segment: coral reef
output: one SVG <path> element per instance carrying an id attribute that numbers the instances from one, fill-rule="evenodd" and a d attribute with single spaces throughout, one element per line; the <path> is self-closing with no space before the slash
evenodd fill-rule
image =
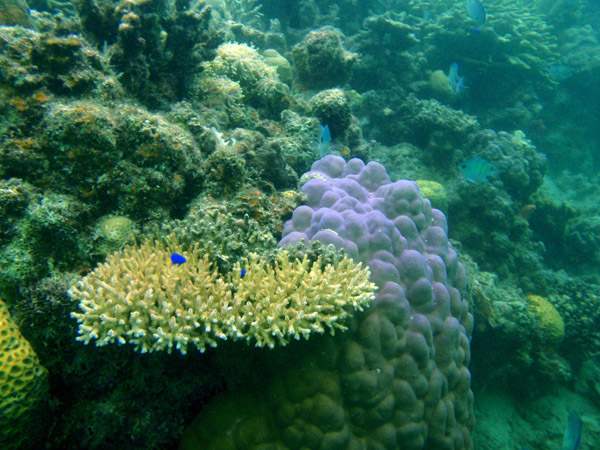
<path id="1" fill-rule="evenodd" d="M 350 102 L 346 94 L 340 89 L 329 89 L 318 93 L 310 99 L 309 104 L 310 114 L 318 118 L 320 124 L 328 126 L 331 132 L 332 139 L 343 139 L 352 121 Z"/>
<path id="2" fill-rule="evenodd" d="M 539 337 L 544 341 L 553 344 L 559 343 L 563 340 L 565 333 L 563 320 L 556 308 L 547 300 L 541 296 L 533 295 L 528 295 L 526 298 L 527 307 L 534 313 L 539 322 L 539 326 L 537 328 L 541 336 Z"/>
<path id="3" fill-rule="evenodd" d="M 464 4 L 444 3 L 448 8 L 435 14 L 433 20 L 424 22 L 419 36 L 425 51 L 425 55 L 431 67 L 448 67 L 452 61 L 459 61 L 467 74 L 467 83 L 470 87 L 468 94 L 471 99 L 484 99 L 488 105 L 490 101 L 496 106 L 511 100 L 509 94 L 517 89 L 525 90 L 525 86 L 531 86 L 540 91 L 550 89 L 553 83 L 545 67 L 558 58 L 557 41 L 551 27 L 533 5 L 513 0 L 509 2 L 487 2 L 489 20 L 477 35 L 470 33 L 474 25 L 465 12 Z M 484 108 L 486 106 L 474 104 L 473 106 Z"/>
<path id="4" fill-rule="evenodd" d="M 391 183 L 383 166 L 354 159 L 347 163 L 340 157 L 328 156 L 315 163 L 302 189 L 307 195 L 306 205 L 298 207 L 285 227 L 281 246 L 314 241 L 332 244 L 368 265 L 372 272 L 372 280 L 379 288 L 372 306 L 353 319 L 349 332 L 333 338 L 323 338 L 295 347 L 293 360 L 283 356 L 267 382 L 263 376 L 260 389 L 227 393 L 207 405 L 182 442 L 182 448 L 263 448 L 267 446 L 282 448 L 349 448 L 370 446 L 418 448 L 471 448 L 470 431 L 473 425 L 473 398 L 470 388 L 470 374 L 466 366 L 470 361 L 469 340 L 473 325 L 469 304 L 460 297 L 466 285 L 466 274 L 447 238 L 445 216 L 419 195 L 417 184 L 405 180 Z M 225 416 L 229 416 L 218 428 L 207 428 Z M 245 398 L 242 410 L 237 410 L 238 398 Z M 249 429 L 261 431 L 248 436 Z"/>
<path id="5" fill-rule="evenodd" d="M 419 44 L 416 35 L 418 28 L 412 26 L 407 23 L 406 12 L 398 13 L 389 10 L 384 14 L 367 17 L 362 24 L 362 28 L 351 38 L 352 46 L 361 56 L 353 68 L 352 80 L 351 85 L 361 91 L 366 91 L 372 89 L 388 89 L 400 86 L 406 86 L 418 80 L 426 69 L 426 60 L 417 53 L 410 51 Z M 373 76 L 375 67 L 377 76 Z"/>
<path id="6" fill-rule="evenodd" d="M 448 209 L 447 193 L 445 187 L 441 184 L 434 181 L 428 180 L 416 180 L 420 191 L 424 198 L 426 198 L 430 200 L 432 207 L 440 210 L 445 213 L 447 213 Z"/>
<path id="7" fill-rule="evenodd" d="M 126 244 L 130 242 L 134 235 L 135 225 L 132 220 L 125 216 L 107 216 L 100 219 L 97 224 L 94 231 L 94 238 L 93 248 L 99 253 L 105 255 L 112 253 L 121 249 Z"/>
<path id="8" fill-rule="evenodd" d="M 342 45 L 342 35 L 340 31 L 330 26 L 325 26 L 307 33 L 304 40 L 295 45 L 292 51 L 299 84 L 308 89 L 321 89 L 342 86 L 350 79 L 353 66 L 359 56 L 346 50 Z"/>
<path id="9" fill-rule="evenodd" d="M 0 25 L 19 25 L 25 27 L 31 26 L 29 19 L 29 10 L 27 2 L 24 0 L 9 0 L 11 1 L 6 1 L 0 4 Z"/>
<path id="10" fill-rule="evenodd" d="M 9 86 L 21 94 L 29 94 L 38 89 L 47 89 L 58 94 L 72 94 L 79 95 L 96 90 L 102 90 L 114 76 L 102 55 L 81 36 L 73 33 L 79 31 L 76 25 L 50 23 L 48 31 L 41 32 L 20 27 L 0 27 L 0 41 L 4 43 L 0 50 L 0 84 Z"/>
<path id="11" fill-rule="evenodd" d="M 201 156 L 195 141 L 192 136 L 180 127 L 167 121 L 162 115 L 150 113 L 143 108 L 126 105 L 110 108 L 93 102 L 77 101 L 69 103 L 56 102 L 49 106 L 40 126 L 41 139 L 48 169 L 57 189 L 61 188 L 104 211 L 115 206 L 119 212 L 133 218 L 138 218 L 174 209 L 188 201 L 193 187 L 198 185 L 200 176 Z"/>
<path id="12" fill-rule="evenodd" d="M 169 103 L 181 99 L 186 93 L 193 78 L 199 71 L 200 64 L 213 56 L 215 48 L 221 43 L 223 38 L 221 33 L 210 27 L 212 9 L 203 2 L 193 2 L 186 0 L 173 2 L 155 1 L 138 1 L 122 0 L 115 4 L 86 0 L 78 4 L 78 11 L 82 21 L 88 32 L 99 45 L 103 42 L 111 43 L 110 54 L 110 62 L 121 75 L 120 80 L 130 93 L 151 107 L 164 106 Z"/>
<path id="13" fill-rule="evenodd" d="M 275 68 L 279 78 L 282 82 L 287 83 L 291 83 L 293 79 L 293 70 L 288 60 L 280 54 L 274 49 L 265 49 L 262 54 L 265 62 Z"/>
<path id="14" fill-rule="evenodd" d="M 461 111 L 457 111 L 435 100 L 418 98 L 412 94 L 407 96 L 403 90 L 381 90 L 367 93 L 363 96 L 364 100 L 361 109 L 376 126 L 369 129 L 365 137 L 376 139 L 384 145 L 393 145 L 399 142 L 408 142 L 426 151 L 427 158 L 425 162 L 428 167 L 446 167 L 453 162 L 454 154 L 457 149 L 466 146 L 472 135 L 479 127 L 476 118 Z"/>
<path id="15" fill-rule="evenodd" d="M 269 118 L 277 119 L 282 111 L 292 106 L 293 98 L 289 87 L 279 79 L 277 67 L 270 63 L 252 46 L 233 42 L 227 42 L 218 47 L 214 59 L 203 64 L 204 70 L 195 81 L 200 98 L 208 100 L 221 98 L 230 111 L 239 105 L 242 98 L 250 105 L 258 109 Z"/>
<path id="16" fill-rule="evenodd" d="M 261 80 L 268 78 L 273 78 L 277 79 L 276 70 L 271 66 L 266 63 L 258 51 L 254 48 L 246 44 L 240 43 L 229 42 L 220 45 L 216 51 L 216 57 L 211 61 L 204 63 L 205 71 L 205 75 L 216 77 L 220 76 L 229 78 L 235 82 L 239 83 L 245 95 L 252 95 Z"/>
<path id="17" fill-rule="evenodd" d="M 25 449 L 36 448 L 42 442 L 47 431 L 44 424 L 49 423 L 44 420 L 40 420 L 45 409 L 48 395 L 48 372 L 39 362 L 38 358 L 28 341 L 26 341 L 11 318 L 6 304 L 0 300 L 0 381 L 1 387 L 0 392 L 0 445 L 6 449 Z"/>
<path id="18" fill-rule="evenodd" d="M 129 247 L 108 257 L 107 261 L 69 290 L 69 295 L 79 302 L 80 313 L 71 313 L 80 322 L 78 339 L 86 344 L 95 339 L 97 347 L 111 343 L 132 344 L 143 353 L 166 349 L 170 353 L 174 347 L 184 355 L 190 345 L 204 353 L 207 346 L 215 347 L 219 339 L 242 339 L 261 347 L 287 344 L 290 339 L 308 338 L 311 333 L 324 333 L 326 329 L 346 329 L 338 322 L 350 316 L 352 310 L 360 310 L 372 300 L 374 286 L 368 282 L 370 272 L 347 258 L 341 259 L 336 266 L 322 266 L 320 258 L 313 264 L 306 258 L 291 261 L 287 252 L 280 252 L 273 267 L 267 265 L 254 254 L 236 264 L 226 280 L 220 278 L 205 254 L 196 246 L 185 252 L 177 242 L 168 242 L 148 241 L 138 248 Z M 170 261 L 174 252 L 188 259 L 181 264 Z"/>
<path id="19" fill-rule="evenodd" d="M 598 401 L 600 268 L 598 150 L 597 89 L 600 64 L 599 7 L 595 2 L 560 0 L 486 0 L 487 20 L 477 29 L 463 2 L 400 0 L 76 0 L 8 0 L 0 3 L 0 24 L 0 42 L 0 297 L 6 300 L 14 320 L 50 375 L 51 410 L 39 424 L 51 422 L 47 448 L 175 448 L 184 427 L 203 408 L 181 444 L 205 448 L 470 448 L 473 423 L 471 387 L 493 393 L 498 385 L 530 398 L 559 384 L 573 383 Z M 92 308 L 140 297 L 122 318 L 121 331 L 108 331 L 115 311 L 95 310 L 88 319 L 66 292 L 82 278 L 91 285 L 70 291 L 82 303 L 105 294 Z M 367 265 L 380 291 L 360 293 L 357 305 L 314 304 L 349 287 L 353 272 L 365 288 Z M 85 346 L 73 339 L 85 325 L 99 329 L 79 337 L 100 343 L 122 339 L 143 348 L 187 351 L 131 352 L 133 345 Z M 459 167 L 474 157 L 489 162 L 488 179 L 475 183 Z M 297 184 L 321 152 L 386 164 L 390 178 L 381 166 L 328 156 Z M 122 288 L 126 278 L 141 279 L 164 304 L 143 298 L 145 287 Z M 148 313 L 142 331 L 127 321 L 148 304 L 156 319 Z M 462 90 L 448 84 L 447 71 L 452 62 L 459 64 Z M 177 337 L 170 330 L 196 314 L 205 316 Z M 319 123 L 329 126 L 333 140 L 327 148 L 319 147 Z M 538 431 L 537 438 L 518 441 L 521 445 L 554 440 L 555 431 Z M 186 311 L 168 309 L 182 297 L 194 297 Z M 189 259 L 179 267 L 169 260 L 173 250 Z M 103 271 L 107 288 L 91 283 Z M 281 238 L 292 247 L 277 251 L 274 244 Z M 336 279 L 318 283 L 334 269 Z M 108 264 L 92 269 L 110 253 Z"/>
<path id="20" fill-rule="evenodd" d="M 296 201 L 292 199 L 265 196 L 257 191 L 240 194 L 238 201 L 234 202 L 229 202 L 224 205 L 211 202 L 201 198 L 193 203 L 188 214 L 184 219 L 174 221 L 161 227 L 159 234 L 164 235 L 175 234 L 183 247 L 192 248 L 195 244 L 203 252 L 207 254 L 223 275 L 232 271 L 234 262 L 249 255 L 249 253 L 258 253 L 274 247 L 276 242 L 274 238 L 283 216 L 289 215 L 296 205 Z M 270 215 L 264 212 L 270 210 Z"/>

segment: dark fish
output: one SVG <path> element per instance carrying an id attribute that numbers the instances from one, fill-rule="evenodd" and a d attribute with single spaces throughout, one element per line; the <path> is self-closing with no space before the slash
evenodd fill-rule
<path id="1" fill-rule="evenodd" d="M 568 418 L 568 422 L 563 439 L 562 450 L 576 450 L 580 441 L 582 426 L 582 422 L 580 416 L 575 412 L 571 412 Z"/>
<path id="2" fill-rule="evenodd" d="M 485 8 L 482 3 L 478 0 L 467 0 L 466 5 L 467 11 L 469 16 L 478 26 L 482 26 L 486 20 L 486 13 Z"/>
<path id="3" fill-rule="evenodd" d="M 473 182 L 488 182 L 487 175 L 495 175 L 495 171 L 494 171 L 490 162 L 485 159 L 481 158 L 472 158 L 464 162 L 459 165 L 461 172 L 466 179 Z"/>
<path id="4" fill-rule="evenodd" d="M 170 257 L 172 264 L 176 265 L 180 265 L 186 262 L 186 258 L 183 256 L 177 253 L 173 253 Z"/>

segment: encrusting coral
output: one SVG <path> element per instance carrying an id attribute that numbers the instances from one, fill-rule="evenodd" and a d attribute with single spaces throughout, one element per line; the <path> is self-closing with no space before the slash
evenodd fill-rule
<path id="1" fill-rule="evenodd" d="M 353 310 L 361 310 L 374 299 L 374 285 L 369 282 L 370 270 L 344 256 L 336 266 L 326 265 L 323 269 L 320 258 L 311 265 L 308 258 L 291 259 L 286 251 L 279 252 L 276 263 L 271 267 L 254 254 L 235 265 L 234 271 L 222 279 L 204 252 L 196 245 L 185 252 L 172 236 L 164 240 L 147 241 L 139 247 L 129 246 L 109 256 L 107 260 L 70 290 L 69 295 L 80 302 L 81 313 L 71 313 L 79 322 L 79 340 L 87 344 L 94 339 L 99 347 L 113 342 L 133 344 L 142 353 L 175 348 L 185 355 L 190 344 L 203 353 L 207 346 L 215 347 L 218 339 L 242 339 L 260 346 L 286 345 L 291 339 L 308 338 L 311 333 L 324 333 L 327 326 L 334 333 L 335 328 L 346 328 L 339 321 L 350 315 Z M 186 261 L 178 265 L 170 260 L 174 252 L 184 256 Z"/>

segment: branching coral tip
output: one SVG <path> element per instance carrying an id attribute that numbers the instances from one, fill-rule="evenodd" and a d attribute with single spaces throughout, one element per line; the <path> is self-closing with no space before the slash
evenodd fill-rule
<path id="1" fill-rule="evenodd" d="M 173 253 L 170 257 L 171 260 L 174 265 L 180 265 L 186 262 L 186 258 L 183 256 L 177 253 Z"/>

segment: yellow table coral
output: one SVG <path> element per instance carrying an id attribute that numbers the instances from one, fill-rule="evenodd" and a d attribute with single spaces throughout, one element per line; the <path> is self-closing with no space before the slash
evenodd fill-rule
<path id="1" fill-rule="evenodd" d="M 93 340 L 99 347 L 111 343 L 132 344 L 141 352 L 178 349 L 184 355 L 190 345 L 202 352 L 209 346 L 214 347 L 219 339 L 241 339 L 263 346 L 285 345 L 291 339 L 307 338 L 312 332 L 323 333 L 326 329 L 345 328 L 340 322 L 355 310 L 361 310 L 374 299 L 374 284 L 369 282 L 370 270 L 345 257 L 335 266 L 322 264 L 321 258 L 311 264 L 308 259 L 290 259 L 287 251 L 281 250 L 274 265 L 266 264 L 255 254 L 235 266 L 234 271 L 223 279 L 197 245 L 185 252 L 177 242 L 148 241 L 139 247 L 129 246 L 109 256 L 106 261 L 68 291 L 70 296 L 79 301 L 80 313 L 71 313 L 79 322 L 79 340 L 87 344 Z M 185 258 L 185 262 L 175 264 L 170 260 L 173 252 Z"/>
<path id="2" fill-rule="evenodd" d="M 0 299 L 0 449 L 23 449 L 30 448 L 35 444 L 35 440 L 44 430 L 40 427 L 41 423 L 36 418 L 35 414 L 45 402 L 48 394 L 47 371 L 39 362 L 37 356 L 29 343 L 21 334 L 15 323 L 11 320 L 9 312 L 4 302 Z"/>

